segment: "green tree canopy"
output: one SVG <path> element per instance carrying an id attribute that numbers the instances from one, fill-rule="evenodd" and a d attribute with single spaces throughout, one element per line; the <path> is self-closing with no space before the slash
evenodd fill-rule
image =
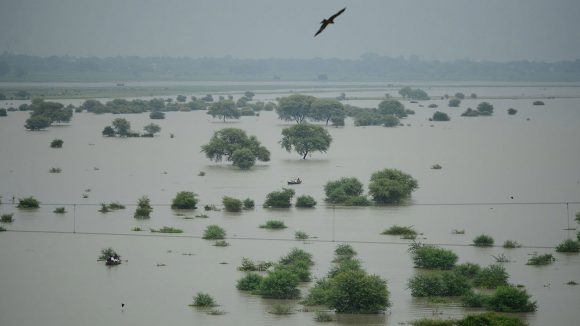
<path id="1" fill-rule="evenodd" d="M 287 121 L 295 121 L 299 124 L 303 122 L 307 118 L 311 116 L 311 106 L 316 98 L 312 96 L 308 96 L 299 94 L 295 94 L 287 97 L 283 97 L 279 99 L 279 104 L 275 111 L 278 113 L 280 119 Z"/>
<path id="2" fill-rule="evenodd" d="M 478 104 L 477 109 L 479 115 L 483 115 L 488 116 L 493 114 L 494 106 L 487 102 L 482 102 Z"/>
<path id="3" fill-rule="evenodd" d="M 409 175 L 397 169 L 383 169 L 385 170 L 378 171 L 372 174 L 369 186 L 369 193 L 375 202 L 383 204 L 388 203 L 395 203 L 399 202 L 410 195 L 418 186 L 417 181 Z"/>
<path id="4" fill-rule="evenodd" d="M 318 121 L 325 121 L 327 126 L 331 119 L 336 119 L 345 118 L 345 114 L 343 105 L 338 100 L 334 99 L 329 99 L 317 98 L 312 102 L 311 107 L 311 116 L 313 120 Z"/>
<path id="5" fill-rule="evenodd" d="M 308 154 L 314 151 L 326 152 L 332 142 L 332 138 L 326 129 L 320 126 L 309 124 L 299 124 L 282 130 L 282 134 L 283 138 L 280 142 L 281 146 L 289 152 L 294 148 L 295 151 L 301 155 L 304 160 Z"/>
<path id="6" fill-rule="evenodd" d="M 51 125 L 51 121 L 48 117 L 44 116 L 33 116 L 26 120 L 25 124 L 25 128 L 32 131 L 45 129 L 49 127 Z"/>
<path id="7" fill-rule="evenodd" d="M 330 280 L 330 289 L 328 293 L 328 302 L 329 308 L 334 309 L 339 313 L 378 313 L 390 306 L 389 297 L 386 281 L 375 275 L 368 275 L 364 270 L 349 270 L 338 274 Z"/>
<path id="8" fill-rule="evenodd" d="M 152 123 L 150 123 L 144 127 L 144 131 L 145 131 L 147 135 L 153 136 L 154 134 L 159 132 L 161 131 L 161 127 L 159 125 Z"/>
<path id="9" fill-rule="evenodd" d="M 338 180 L 327 182 L 324 187 L 325 193 L 327 197 L 326 200 L 331 203 L 340 204 L 347 202 L 350 198 L 361 196 L 363 193 L 363 186 L 361 182 L 357 179 L 353 177 L 349 178 L 344 177 Z"/>
<path id="10" fill-rule="evenodd" d="M 129 134 L 130 128 L 130 122 L 127 120 L 123 118 L 117 118 L 113 120 L 112 125 L 113 129 L 114 129 L 116 134 L 120 136 L 126 136 Z"/>
<path id="11" fill-rule="evenodd" d="M 248 137 L 245 131 L 235 128 L 226 128 L 215 132 L 208 144 L 202 146 L 202 152 L 212 161 L 219 162 L 225 159 L 232 162 L 234 166 L 237 166 L 243 169 L 247 169 L 254 165 L 256 159 L 265 162 L 270 160 L 270 152 L 263 146 L 262 146 L 255 136 Z"/>
<path id="12" fill-rule="evenodd" d="M 51 123 L 56 122 L 58 123 L 63 122 L 70 122 L 73 114 L 72 108 L 65 108 L 63 104 L 54 102 L 47 102 L 42 99 L 34 98 L 30 107 L 31 111 L 31 117 L 42 116 L 47 117 Z"/>
<path id="13" fill-rule="evenodd" d="M 239 119 L 241 113 L 236 109 L 236 105 L 233 101 L 229 100 L 222 100 L 212 104 L 207 112 L 210 115 L 215 118 L 216 116 L 221 119 L 225 122 L 227 118 L 228 119 Z"/>
<path id="14" fill-rule="evenodd" d="M 380 103 L 379 104 L 378 108 L 378 112 L 382 114 L 387 114 L 397 116 L 398 118 L 402 118 L 407 116 L 407 113 L 405 111 L 404 106 L 401 102 L 397 100 L 393 100 L 389 99 L 390 100 L 384 100 Z"/>
<path id="15" fill-rule="evenodd" d="M 448 105 L 450 107 L 459 107 L 461 102 L 461 100 L 456 98 L 449 100 Z"/>

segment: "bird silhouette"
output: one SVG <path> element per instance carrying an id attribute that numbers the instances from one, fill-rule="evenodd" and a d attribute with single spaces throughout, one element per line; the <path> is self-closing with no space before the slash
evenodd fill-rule
<path id="1" fill-rule="evenodd" d="M 344 8 L 328 18 L 329 19 L 324 19 L 319 23 L 321 24 L 320 28 L 316 33 L 314 36 L 315 37 L 319 34 L 330 24 L 334 24 L 334 19 L 343 13 L 346 9 L 346 7 Z"/>

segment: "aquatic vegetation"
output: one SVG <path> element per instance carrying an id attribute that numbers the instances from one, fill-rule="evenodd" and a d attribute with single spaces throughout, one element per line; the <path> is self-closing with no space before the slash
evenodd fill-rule
<path id="1" fill-rule="evenodd" d="M 219 247 L 226 247 L 230 245 L 227 241 L 223 240 L 219 240 L 214 243 L 214 246 Z"/>
<path id="2" fill-rule="evenodd" d="M 537 101 L 533 101 L 533 103 L 531 103 L 535 106 L 539 106 L 544 105 L 546 104 L 542 101 L 538 100 Z"/>
<path id="3" fill-rule="evenodd" d="M 299 298 L 300 292 L 297 287 L 299 284 L 299 277 L 288 269 L 276 269 L 263 278 L 257 291 L 262 296 L 266 298 L 285 299 Z"/>
<path id="4" fill-rule="evenodd" d="M 8 213 L 6 214 L 2 214 L 0 217 L 0 222 L 5 223 L 12 223 L 14 219 L 13 220 L 14 213 Z"/>
<path id="5" fill-rule="evenodd" d="M 308 294 L 304 300 L 300 303 L 307 306 L 315 306 L 326 305 L 328 301 L 329 292 L 331 287 L 329 278 L 323 278 L 316 281 L 315 285 L 310 289 Z"/>
<path id="6" fill-rule="evenodd" d="M 505 269 L 502 265 L 491 265 L 481 269 L 477 274 L 473 280 L 473 284 L 477 287 L 481 287 L 491 289 L 496 288 L 500 286 L 508 285 L 507 279 L 508 281 L 509 276 Z"/>
<path id="7" fill-rule="evenodd" d="M 206 172 L 202 171 L 201 170 L 198 174 L 198 176 L 201 176 L 202 177 L 206 175 Z"/>
<path id="8" fill-rule="evenodd" d="M 530 259 L 529 257 L 528 263 L 527 261 L 526 265 L 547 265 L 552 263 L 556 260 L 555 259 L 552 254 L 547 254 L 539 255 L 535 252 Z"/>
<path id="9" fill-rule="evenodd" d="M 210 225 L 208 226 L 207 226 L 202 237 L 203 239 L 212 240 L 219 240 L 224 239 L 226 235 L 226 231 L 224 229 L 217 225 Z"/>
<path id="10" fill-rule="evenodd" d="M 457 325 L 455 320 L 450 320 L 432 319 L 428 319 L 424 318 L 424 319 L 415 320 L 411 322 L 410 321 L 410 325 L 415 326 L 453 326 Z"/>
<path id="11" fill-rule="evenodd" d="M 493 246 L 494 242 L 493 238 L 491 236 L 483 234 L 480 235 L 473 239 L 473 245 L 479 247 L 489 247 Z"/>
<path id="12" fill-rule="evenodd" d="M 59 139 L 55 139 L 51 141 L 50 146 L 52 148 L 62 148 L 63 142 L 63 140 Z"/>
<path id="13" fill-rule="evenodd" d="M 431 119 L 433 121 L 449 121 L 450 119 L 450 118 L 446 113 L 438 111 L 436 111 L 433 115 Z"/>
<path id="14" fill-rule="evenodd" d="M 387 235 L 417 235 L 417 233 L 412 226 L 404 226 L 394 225 L 387 229 L 380 234 Z"/>
<path id="15" fill-rule="evenodd" d="M 418 243 L 412 243 L 409 249 L 415 267 L 429 269 L 441 269 L 445 270 L 452 269 L 459 258 L 453 251 L 441 248 L 435 246 L 425 245 Z"/>
<path id="16" fill-rule="evenodd" d="M 317 203 L 315 199 L 312 197 L 308 195 L 304 195 L 297 197 L 295 205 L 296 207 L 307 208 L 311 208 L 315 206 L 316 206 Z"/>
<path id="17" fill-rule="evenodd" d="M 222 315 L 226 314 L 225 310 L 214 308 L 209 310 L 206 313 L 209 315 Z"/>
<path id="18" fill-rule="evenodd" d="M 150 119 L 165 119 L 165 113 L 160 111 L 154 111 L 149 114 Z"/>
<path id="19" fill-rule="evenodd" d="M 461 299 L 463 306 L 468 307 L 474 308 L 478 308 L 485 307 L 489 300 L 489 295 L 484 294 L 475 292 L 473 291 L 469 291 L 469 292 L 462 296 Z"/>
<path id="20" fill-rule="evenodd" d="M 264 277 L 256 273 L 247 273 L 246 275 L 237 281 L 236 287 L 238 290 L 245 291 L 255 291 L 259 288 L 263 278 Z"/>
<path id="21" fill-rule="evenodd" d="M 49 169 L 49 173 L 61 173 L 62 171 L 62 169 L 61 168 L 53 167 Z"/>
<path id="22" fill-rule="evenodd" d="M 193 302 L 190 306 L 203 307 L 213 307 L 217 306 L 217 304 L 212 296 L 206 293 L 200 292 L 198 292 L 194 298 L 193 296 Z"/>
<path id="23" fill-rule="evenodd" d="M 140 227 L 139 227 L 135 227 L 130 230 L 132 231 L 136 231 L 134 232 L 143 231 Z"/>
<path id="24" fill-rule="evenodd" d="M 354 257 L 352 258 L 337 260 L 336 257 L 334 261 L 335 263 L 331 268 L 328 273 L 328 277 L 331 278 L 337 275 L 346 271 L 351 271 L 362 270 L 362 265 L 360 261 L 361 260 L 355 259 Z"/>
<path id="25" fill-rule="evenodd" d="M 275 264 L 274 263 L 269 261 L 260 261 L 254 262 L 248 258 L 244 257 L 242 259 L 241 267 L 240 265 L 237 269 L 240 271 L 266 271 L 271 267 Z"/>
<path id="26" fill-rule="evenodd" d="M 478 104 L 477 109 L 478 113 L 482 116 L 489 116 L 493 114 L 494 106 L 487 102 L 482 102 Z"/>
<path id="27" fill-rule="evenodd" d="M 471 286 L 468 279 L 460 274 L 449 271 L 443 271 L 445 272 L 425 273 L 417 274 L 408 280 L 407 286 L 411 291 L 411 295 L 415 297 L 440 296 L 460 296 L 470 292 Z"/>
<path id="28" fill-rule="evenodd" d="M 334 320 L 333 315 L 330 313 L 323 311 L 316 311 L 315 313 L 314 320 L 317 322 L 330 322 Z"/>
<path id="29" fill-rule="evenodd" d="M 118 202 L 112 202 L 108 204 L 108 208 L 112 210 L 126 209 L 125 208 L 125 206 Z"/>
<path id="30" fill-rule="evenodd" d="M 98 211 L 102 213 L 106 213 L 110 211 L 109 207 L 105 203 L 101 203 L 101 207 Z"/>
<path id="31" fill-rule="evenodd" d="M 470 109 L 472 108 L 467 108 L 467 110 L 460 115 L 463 117 L 475 117 L 479 116 L 479 112 L 476 110 Z"/>
<path id="32" fill-rule="evenodd" d="M 17 206 L 17 208 L 28 209 L 39 208 L 39 206 L 40 202 L 36 199 L 34 197 L 30 196 L 31 197 L 19 198 L 19 203 Z"/>
<path id="33" fill-rule="evenodd" d="M 498 254 L 500 255 L 496 255 L 498 256 L 492 255 L 492 257 L 497 261 L 495 262 L 502 263 L 506 263 L 511 261 L 511 259 L 503 253 Z"/>
<path id="34" fill-rule="evenodd" d="M 2 226 L 0 226 L 0 232 L 4 232 L 8 230 Z"/>
<path id="35" fill-rule="evenodd" d="M 383 311 L 390 306 L 389 296 L 386 281 L 375 275 L 369 275 L 363 270 L 352 270 L 340 273 L 330 279 L 330 288 L 328 292 L 327 304 L 329 308 L 335 309 L 337 313 L 364 313 L 375 314 Z"/>
<path id="36" fill-rule="evenodd" d="M 475 277 L 480 273 L 481 269 L 480 265 L 472 263 L 465 263 L 455 266 L 453 269 L 454 272 L 464 276 L 470 279 L 474 278 Z"/>
<path id="37" fill-rule="evenodd" d="M 194 209 L 198 208 L 196 206 L 198 202 L 198 200 L 193 192 L 183 191 L 179 192 L 178 192 L 172 202 L 171 208 L 174 209 Z"/>
<path id="38" fill-rule="evenodd" d="M 181 229 L 170 227 L 165 226 L 159 229 L 150 229 L 150 232 L 155 233 L 183 233 L 183 230 Z"/>
<path id="39" fill-rule="evenodd" d="M 66 213 L 65 207 L 58 207 L 54 209 L 53 213 L 58 214 L 62 214 Z"/>
<path id="40" fill-rule="evenodd" d="M 226 211 L 231 212 L 241 212 L 243 204 L 241 200 L 234 198 L 226 196 L 222 197 L 222 202 L 224 206 Z"/>
<path id="41" fill-rule="evenodd" d="M 344 177 L 338 180 L 327 182 L 324 188 L 326 196 L 326 201 L 333 204 L 347 205 L 353 198 L 358 197 L 363 195 L 363 185 L 358 179 L 354 178 L 348 178 Z"/>
<path id="42" fill-rule="evenodd" d="M 292 306 L 291 305 L 281 304 L 274 304 L 269 312 L 270 313 L 276 315 L 288 315 L 293 313 L 294 311 Z"/>
<path id="43" fill-rule="evenodd" d="M 149 198 L 146 196 L 142 196 L 142 197 L 138 199 L 138 202 L 137 207 L 134 214 L 134 218 L 141 219 L 145 219 L 150 218 L 150 213 L 152 212 L 153 208 L 151 207 Z"/>
<path id="44" fill-rule="evenodd" d="M 433 169 L 437 170 L 442 169 L 442 166 L 439 164 L 435 164 L 431 166 L 431 169 Z"/>
<path id="45" fill-rule="evenodd" d="M 370 195 L 376 203 L 381 204 L 398 203 L 410 196 L 412 192 L 418 188 L 418 184 L 416 180 L 409 175 L 397 169 L 383 169 L 372 174 L 370 179 L 369 188 L 369 193 Z"/>
<path id="46" fill-rule="evenodd" d="M 530 300 L 531 296 L 527 293 L 525 289 L 521 289 L 511 286 L 499 286 L 490 297 L 487 304 L 490 309 L 499 312 L 531 312 L 536 310 L 537 308 L 536 302 L 531 302 Z"/>
<path id="47" fill-rule="evenodd" d="M 277 220 L 269 220 L 264 224 L 259 226 L 260 228 L 271 229 L 283 229 L 287 228 L 287 227 L 283 221 Z"/>
<path id="48" fill-rule="evenodd" d="M 516 248 L 520 248 L 522 245 L 516 241 L 510 240 L 506 240 L 503 245 L 503 248 L 510 249 Z"/>
<path id="49" fill-rule="evenodd" d="M 455 98 L 450 100 L 449 99 L 448 106 L 451 107 L 459 107 L 461 102 L 461 100 Z"/>
<path id="50" fill-rule="evenodd" d="M 307 240 L 309 237 L 310 236 L 306 233 L 302 231 L 296 231 L 295 234 L 295 239 L 298 240 Z"/>
<path id="51" fill-rule="evenodd" d="M 565 284 L 573 286 L 578 285 L 578 283 L 573 280 L 566 282 Z"/>
<path id="52" fill-rule="evenodd" d="M 98 259 L 102 261 L 104 260 L 105 261 L 109 259 L 110 258 L 115 257 L 119 258 L 121 257 L 113 248 L 109 247 L 110 248 L 105 248 L 101 250 L 101 254 Z"/>
<path id="53" fill-rule="evenodd" d="M 255 206 L 254 200 L 250 199 L 251 198 L 246 198 L 243 202 L 243 208 L 248 210 L 249 209 L 253 209 Z"/>
<path id="54" fill-rule="evenodd" d="M 271 208 L 287 208 L 291 206 L 291 200 L 295 193 L 295 191 L 291 189 L 283 187 L 281 191 L 274 191 L 267 194 L 266 199 L 262 207 Z"/>
<path id="55" fill-rule="evenodd" d="M 197 218 L 208 218 L 210 217 L 206 214 L 198 214 L 194 216 Z"/>
<path id="56" fill-rule="evenodd" d="M 219 209 L 213 204 L 207 204 L 204 206 L 204 210 L 207 211 L 219 211 Z"/>
<path id="57" fill-rule="evenodd" d="M 489 312 L 485 313 L 479 314 L 471 314 L 466 316 L 462 319 L 457 320 L 453 319 L 446 320 L 438 319 L 422 319 L 413 321 L 409 324 L 413 326 L 477 326 L 481 325 L 500 326 L 525 326 L 528 324 L 514 316 L 507 316 Z"/>
<path id="58" fill-rule="evenodd" d="M 580 250 L 580 243 L 577 241 L 571 239 L 567 239 L 561 243 L 556 247 L 556 252 L 560 252 L 565 253 L 563 252 L 570 253 L 579 252 Z"/>

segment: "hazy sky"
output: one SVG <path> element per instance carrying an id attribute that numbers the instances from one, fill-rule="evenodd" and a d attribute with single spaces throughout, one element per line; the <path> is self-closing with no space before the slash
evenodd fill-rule
<path id="1" fill-rule="evenodd" d="M 290 0 L 22 0 L 0 0 L 0 52 L 35 55 L 114 56 L 121 55 L 189 57 L 218 57 L 229 55 L 240 58 L 306 58 L 319 57 L 358 58 L 362 53 L 373 52 L 380 55 L 399 56 L 417 55 L 422 58 L 443 60 L 464 59 L 504 61 L 523 59 L 545 61 L 580 58 L 580 0 Z M 321 20 L 346 6 L 348 10 L 320 35 L 313 38 Z"/>

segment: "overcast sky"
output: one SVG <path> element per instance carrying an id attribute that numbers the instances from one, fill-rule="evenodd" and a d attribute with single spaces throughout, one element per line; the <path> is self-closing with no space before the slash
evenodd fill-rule
<path id="1" fill-rule="evenodd" d="M 189 57 L 221 57 L 227 55 L 239 58 L 306 58 L 319 57 L 356 58 L 367 52 L 394 57 L 416 55 L 424 59 L 454 60 L 463 59 L 504 61 L 517 60 L 556 61 L 580 58 L 580 0 L 312 0 L 0 0 L 0 52 L 35 55 L 114 56 L 120 55 Z M 313 38 L 321 20 L 346 6 L 348 10 L 319 36 Z"/>

